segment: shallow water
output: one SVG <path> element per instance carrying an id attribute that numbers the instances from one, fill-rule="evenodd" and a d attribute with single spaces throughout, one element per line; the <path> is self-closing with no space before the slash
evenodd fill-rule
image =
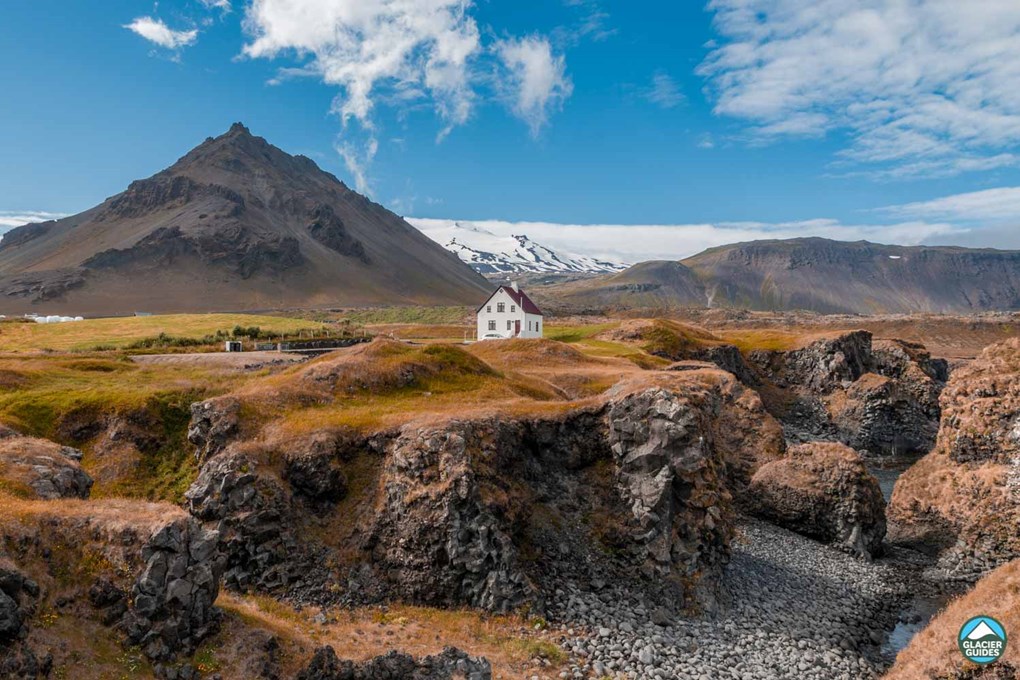
<path id="1" fill-rule="evenodd" d="M 953 596 L 945 593 L 917 595 L 909 606 L 901 612 L 899 621 L 881 648 L 882 656 L 892 661 L 900 651 L 908 645 L 915 635 L 925 628 L 932 618 L 947 605 Z"/>
<path id="2" fill-rule="evenodd" d="M 883 495 L 887 503 L 891 497 L 894 486 L 899 476 L 908 468 L 919 460 L 921 456 L 870 456 L 865 458 L 865 462 L 869 471 L 878 479 Z"/>
<path id="3" fill-rule="evenodd" d="M 915 635 L 925 628 L 933 617 L 946 606 L 953 596 L 952 594 L 933 592 L 926 592 L 915 596 L 908 606 L 900 614 L 900 619 L 882 646 L 881 651 L 882 656 L 892 662 L 898 653 L 908 645 Z M 896 481 L 903 472 L 919 460 L 921 456 L 874 456 L 865 458 L 866 465 L 871 473 L 877 478 L 886 502 L 890 500 Z"/>

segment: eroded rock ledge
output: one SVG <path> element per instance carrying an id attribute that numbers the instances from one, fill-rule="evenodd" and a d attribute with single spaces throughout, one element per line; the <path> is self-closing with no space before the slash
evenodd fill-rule
<path id="1" fill-rule="evenodd" d="M 304 601 L 370 602 L 389 597 L 438 606 L 470 606 L 505 612 L 526 603 L 542 608 L 539 580 L 549 571 L 650 579 L 668 586 L 684 605 L 713 606 L 715 582 L 728 558 L 736 494 L 743 493 L 759 465 L 783 455 L 782 428 L 767 414 L 757 396 L 721 370 L 704 370 L 682 374 L 662 373 L 614 388 L 603 400 L 546 416 L 490 417 L 410 423 L 397 430 L 364 435 L 324 431 L 296 440 L 225 444 L 208 436 L 235 407 L 219 408 L 223 401 L 195 405 L 192 433 L 201 453 L 212 453 L 187 495 L 189 510 L 197 519 L 222 531 L 226 556 L 225 585 L 242 590 L 257 589 Z"/>
<path id="2" fill-rule="evenodd" d="M 981 356 L 968 365 L 956 370 L 941 398 L 942 419 L 936 448 L 902 475 L 897 482 L 889 508 L 892 539 L 927 549 L 941 550 L 940 569 L 949 577 L 972 581 L 1001 564 L 1020 557 L 1020 437 L 1020 339 L 1012 339 L 985 349 Z"/>

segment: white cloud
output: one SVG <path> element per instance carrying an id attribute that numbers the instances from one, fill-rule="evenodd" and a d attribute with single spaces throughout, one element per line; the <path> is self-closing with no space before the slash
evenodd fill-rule
<path id="1" fill-rule="evenodd" d="M 991 223 L 1007 220 L 1020 221 L 1020 187 L 1004 187 L 949 196 L 927 201 L 916 202 L 882 208 L 881 212 L 895 215 L 922 218 L 946 219 L 964 222 L 978 222 Z"/>
<path id="2" fill-rule="evenodd" d="M 767 137 L 782 135 L 815 136 L 845 130 L 852 141 L 839 155 L 845 163 L 874 165 L 878 177 L 946 175 L 1018 164 L 1019 159 L 1007 151 L 1020 145 L 1020 41 L 1020 4 L 1014 0 L 862 0 L 853 3 L 840 0 L 710 0 L 720 39 L 700 68 L 716 97 L 715 112 L 748 120 L 755 135 Z"/>
<path id="3" fill-rule="evenodd" d="M 0 211 L 0 233 L 5 232 L 15 227 L 30 223 L 41 222 L 58 219 L 66 216 L 65 214 L 45 211 Z"/>
<path id="4" fill-rule="evenodd" d="M 655 73 L 652 79 L 652 83 L 645 96 L 649 101 L 665 109 L 669 109 L 677 107 L 685 101 L 685 97 L 679 88 L 675 80 L 665 72 L 660 71 Z"/>
<path id="5" fill-rule="evenodd" d="M 371 196 L 373 192 L 370 181 L 367 175 L 370 166 L 378 150 L 378 142 L 374 137 L 370 137 L 362 146 L 352 141 L 343 141 L 336 144 L 335 149 L 342 159 L 355 181 L 355 187 L 359 193 Z"/>
<path id="6" fill-rule="evenodd" d="M 151 42 L 162 47 L 175 50 L 192 45 L 197 41 L 198 29 L 176 31 L 169 28 L 162 20 L 146 16 L 137 18 L 129 24 L 123 26 Z"/>
<path id="7" fill-rule="evenodd" d="M 201 0 L 201 2 L 207 9 L 218 9 L 226 13 L 232 12 L 232 5 L 231 0 Z"/>
<path id="8" fill-rule="evenodd" d="M 461 0 L 254 0 L 246 9 L 244 27 L 252 39 L 244 48 L 244 53 L 251 58 L 275 58 L 286 52 L 312 60 L 307 66 L 327 83 L 341 87 L 342 91 L 334 103 L 334 110 L 346 121 L 353 117 L 366 126 L 371 126 L 370 116 L 375 96 L 379 90 L 429 93 L 440 116 L 449 124 L 463 124 L 470 115 L 474 96 L 471 86 L 470 60 L 480 51 L 479 29 L 467 12 L 469 5 Z"/>
<path id="9" fill-rule="evenodd" d="M 540 36 L 529 36 L 522 38 L 513 38 L 500 41 L 495 45 L 495 51 L 508 72 L 505 84 L 511 99 L 511 108 L 516 115 L 528 124 L 533 136 L 537 136 L 552 111 L 558 109 L 571 94 L 573 86 L 565 71 L 565 58 L 561 55 L 554 55 L 549 40 Z"/>
<path id="10" fill-rule="evenodd" d="M 852 225 L 829 219 L 780 223 L 746 222 L 659 225 L 565 224 L 542 222 L 509 222 L 493 220 L 466 221 L 499 236 L 525 234 L 538 243 L 556 250 L 609 260 L 633 262 L 682 259 L 712 247 L 746 241 L 817 236 L 847 241 L 868 240 L 873 242 L 917 245 L 928 239 L 954 240 L 968 232 L 950 224 L 915 221 L 888 225 Z M 446 228 L 451 221 L 416 218 L 407 218 L 413 225 L 425 232 Z"/>

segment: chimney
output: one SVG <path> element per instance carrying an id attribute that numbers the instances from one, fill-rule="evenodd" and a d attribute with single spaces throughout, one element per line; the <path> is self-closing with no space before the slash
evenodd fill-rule
<path id="1" fill-rule="evenodd" d="M 519 292 L 519 287 L 517 282 L 512 280 L 511 284 L 511 288 L 512 288 L 514 292 Z"/>

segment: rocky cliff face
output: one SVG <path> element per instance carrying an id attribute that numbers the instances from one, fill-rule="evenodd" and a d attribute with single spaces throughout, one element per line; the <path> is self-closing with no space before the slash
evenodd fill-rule
<path id="1" fill-rule="evenodd" d="M 948 547 L 942 556 L 941 567 L 958 578 L 973 579 L 1002 563 L 1020 556 L 1020 476 L 1020 341 L 1013 339 L 987 348 L 974 362 L 955 371 L 941 398 L 942 417 L 936 449 L 907 471 L 897 482 L 889 509 L 893 538 L 921 545 Z"/>
<path id="2" fill-rule="evenodd" d="M 749 354 L 748 361 L 761 378 L 766 402 L 783 423 L 788 436 L 797 441 L 827 440 L 840 441 L 856 449 L 875 454 L 905 454 L 926 452 L 934 446 L 940 414 L 938 399 L 949 372 L 944 361 L 932 359 L 924 348 L 910 343 L 883 341 L 874 344 L 870 332 L 856 331 L 817 340 L 797 349 L 786 351 L 756 350 Z"/>
<path id="3" fill-rule="evenodd" d="M 470 606 L 505 612 L 528 602 L 541 607 L 548 572 L 614 574 L 671 583 L 679 599 L 710 604 L 716 577 L 726 562 L 733 521 L 733 493 L 741 493 L 759 465 L 783 453 L 782 433 L 756 396 L 725 372 L 705 370 L 688 375 L 659 374 L 660 380 L 619 385 L 604 402 L 548 417 L 487 418 L 409 424 L 397 431 L 356 437 L 322 433 L 276 445 L 233 444 L 211 455 L 188 494 L 190 512 L 199 520 L 222 530 L 226 556 L 224 581 L 230 588 L 264 590 L 317 601 L 326 596 L 359 602 L 383 596 L 438 606 Z M 358 549 L 341 551 L 325 542 L 309 541 L 303 528 L 314 512 L 320 531 L 341 531 Z M 222 400 L 194 406 L 192 432 L 209 433 Z M 193 440 L 206 452 L 210 438 L 196 434 Z M 348 584 L 339 594 L 328 585 L 339 580 Z M 334 571 L 308 565 L 334 563 Z M 354 485 L 361 500 L 348 498 Z"/>

